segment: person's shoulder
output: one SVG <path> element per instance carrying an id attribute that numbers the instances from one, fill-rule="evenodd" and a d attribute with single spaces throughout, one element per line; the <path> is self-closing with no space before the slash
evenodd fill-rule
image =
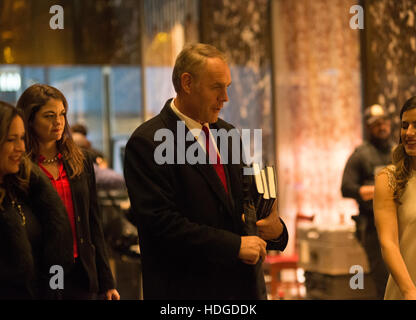
<path id="1" fill-rule="evenodd" d="M 133 150 L 144 150 L 149 148 L 152 149 L 156 148 L 158 144 L 163 142 L 155 140 L 155 136 L 158 131 L 163 129 L 168 130 L 160 114 L 152 118 L 139 125 L 131 135 L 127 141 L 125 150 L 126 154 Z"/>
<path id="2" fill-rule="evenodd" d="M 392 164 L 386 166 L 380 170 L 379 171 L 377 174 L 377 175 L 384 174 L 390 175 L 394 175 L 396 168 L 396 166 Z"/>
<path id="3" fill-rule="evenodd" d="M 154 135 L 155 132 L 160 129 L 164 128 L 165 126 L 161 118 L 160 114 L 159 114 L 154 117 L 144 122 L 137 127 L 132 134 L 129 140 L 134 139 L 140 137 L 145 138 L 149 138 L 153 139 Z"/>
<path id="4" fill-rule="evenodd" d="M 235 129 L 235 126 L 220 118 L 218 118 L 217 122 L 214 124 L 219 128 L 223 128 L 227 130 Z"/>
<path id="5" fill-rule="evenodd" d="M 30 161 L 28 165 L 30 166 L 30 171 L 29 190 L 29 194 L 31 194 L 39 192 L 45 192 L 49 190 L 49 191 L 54 189 L 53 188 L 51 182 L 49 178 L 43 170 L 39 167 L 37 163 Z"/>
<path id="6" fill-rule="evenodd" d="M 382 181 L 382 184 L 385 184 L 389 186 L 391 190 L 395 190 L 396 184 L 395 172 L 396 168 L 395 166 L 391 164 L 381 169 L 376 175 L 375 179 L 377 184 L 380 184 L 378 182 Z"/>
<path id="7" fill-rule="evenodd" d="M 351 153 L 350 158 L 355 160 L 359 161 L 359 162 L 368 160 L 369 157 L 371 153 L 372 148 L 369 142 L 367 141 L 363 141 L 362 143 L 355 147 L 354 151 Z"/>
<path id="8" fill-rule="evenodd" d="M 84 158 L 84 162 L 90 165 L 91 164 L 95 162 L 95 157 L 96 159 L 97 154 L 91 149 L 80 148 L 80 149 L 82 153 Z"/>
<path id="9" fill-rule="evenodd" d="M 26 162 L 26 165 L 29 166 L 30 170 L 30 182 L 37 181 L 40 179 L 44 179 L 43 180 L 48 177 L 46 175 L 39 166 L 38 164 L 31 160 L 28 160 L 28 162 Z"/>
<path id="10" fill-rule="evenodd" d="M 367 141 L 363 141 L 362 143 L 355 148 L 354 152 L 358 153 L 367 152 L 370 148 L 371 150 L 371 144 Z"/>

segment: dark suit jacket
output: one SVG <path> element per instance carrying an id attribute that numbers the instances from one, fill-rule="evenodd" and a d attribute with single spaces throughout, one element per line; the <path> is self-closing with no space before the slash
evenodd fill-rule
<path id="1" fill-rule="evenodd" d="M 125 176 L 132 207 L 138 226 L 143 267 L 143 293 L 145 299 L 258 299 L 258 282 L 259 268 L 245 264 L 239 260 L 238 255 L 241 242 L 240 235 L 246 235 L 241 216 L 243 212 L 242 169 L 241 164 L 228 164 L 224 166 L 228 184 L 229 195 L 228 197 L 212 165 L 208 164 L 170 164 L 158 165 L 154 158 L 154 151 L 161 142 L 154 141 L 155 132 L 163 127 L 169 129 L 175 134 L 175 155 L 177 146 L 176 142 L 177 124 L 178 118 L 171 109 L 169 100 L 159 115 L 139 126 L 128 141 L 125 156 Z M 234 127 L 220 119 L 211 128 L 230 130 Z M 185 142 L 187 148 L 196 141 Z M 229 148 L 229 158 L 231 163 L 231 148 Z"/>
<path id="2" fill-rule="evenodd" d="M 115 288 L 114 280 L 109 266 L 107 250 L 102 228 L 101 216 L 99 210 L 97 199 L 96 184 L 93 164 L 90 158 L 86 157 L 84 170 L 82 174 L 69 180 L 74 208 L 79 259 L 87 273 L 89 281 L 89 290 L 92 292 L 105 292 L 106 290 Z M 64 161 L 64 168 L 70 176 L 71 170 L 66 161 Z"/>

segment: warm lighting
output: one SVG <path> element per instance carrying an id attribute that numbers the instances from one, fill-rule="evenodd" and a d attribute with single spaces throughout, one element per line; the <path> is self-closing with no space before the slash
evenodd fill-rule
<path id="1" fill-rule="evenodd" d="M 156 40 L 159 42 L 167 42 L 168 40 L 168 34 L 165 32 L 159 32 L 156 37 Z"/>
<path id="2" fill-rule="evenodd" d="M 4 55 L 4 58 L 5 62 L 9 64 L 14 62 L 14 58 L 13 58 L 11 49 L 8 45 L 7 47 L 5 47 L 3 51 Z"/>

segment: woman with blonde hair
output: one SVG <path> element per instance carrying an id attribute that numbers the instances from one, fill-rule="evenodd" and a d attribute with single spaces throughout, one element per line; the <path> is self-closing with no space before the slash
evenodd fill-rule
<path id="1" fill-rule="evenodd" d="M 17 108 L 22 111 L 27 132 L 27 143 L 29 156 L 42 170 L 48 177 L 60 196 L 67 210 L 73 235 L 74 265 L 71 272 L 65 279 L 64 299 L 96 299 L 98 294 L 104 294 L 106 299 L 119 299 L 119 295 L 115 287 L 114 280 L 109 265 L 108 256 L 101 223 L 97 199 L 95 176 L 92 161 L 77 147 L 72 138 L 66 116 L 68 109 L 68 104 L 63 94 L 56 88 L 43 84 L 35 84 L 26 89 L 17 102 Z"/>
<path id="2" fill-rule="evenodd" d="M 416 208 L 415 204 L 416 196 L 416 96 L 406 101 L 401 110 L 400 115 L 401 128 L 399 145 L 393 150 L 393 164 L 385 168 L 377 175 L 375 183 L 374 211 L 376 225 L 381 245 L 382 255 L 390 273 L 385 293 L 385 299 L 416 299 L 416 262 Z"/>
<path id="3" fill-rule="evenodd" d="M 23 120 L 16 108 L 0 100 L 0 243 L 0 299 L 28 299 L 59 298 L 59 290 L 55 291 L 50 288 L 51 267 L 57 265 L 61 266 L 63 271 L 67 271 L 72 259 L 71 232 L 69 222 L 64 206 L 45 175 L 25 157 L 25 132 Z"/>

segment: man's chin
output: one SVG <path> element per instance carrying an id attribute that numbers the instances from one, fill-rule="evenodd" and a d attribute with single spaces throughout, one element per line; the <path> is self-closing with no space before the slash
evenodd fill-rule
<path id="1" fill-rule="evenodd" d="M 220 111 L 219 111 L 213 115 L 212 118 L 212 122 L 217 122 L 220 114 Z"/>
<path id="2" fill-rule="evenodd" d="M 379 135 L 374 137 L 376 141 L 377 140 L 381 142 L 384 141 L 388 141 L 390 138 L 390 134 L 385 134 L 387 135 Z"/>

